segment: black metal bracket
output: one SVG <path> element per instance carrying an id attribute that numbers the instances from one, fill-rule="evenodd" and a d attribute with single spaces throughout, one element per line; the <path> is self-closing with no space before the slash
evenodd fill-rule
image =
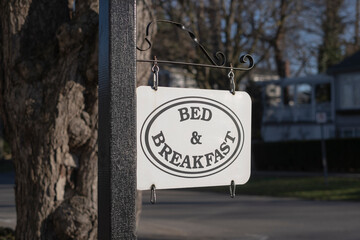
<path id="1" fill-rule="evenodd" d="M 146 35 L 145 40 L 148 44 L 148 47 L 144 49 L 137 47 L 137 50 L 142 51 L 146 51 L 152 48 L 152 44 L 149 38 L 149 30 L 152 23 L 165 23 L 172 24 L 181 29 L 187 32 L 191 39 L 192 39 L 205 55 L 208 60 L 210 61 L 211 65 L 209 64 L 192 63 L 184 62 L 173 61 L 163 60 L 153 60 L 137 59 L 137 62 L 149 62 L 154 63 L 154 62 L 166 64 L 182 65 L 193 66 L 213 68 L 225 69 L 234 70 L 239 70 L 246 71 L 252 69 L 254 65 L 254 61 L 251 55 L 247 54 L 239 57 L 239 63 L 248 63 L 248 67 L 240 68 L 241 67 L 236 68 L 231 66 L 231 63 L 229 64 L 230 66 L 226 66 L 226 57 L 224 53 L 219 51 L 214 54 L 214 60 L 208 53 L 203 45 L 199 43 L 198 39 L 192 31 L 186 28 L 183 24 L 172 21 L 166 20 L 158 20 L 151 22 L 147 25 L 146 31 Z"/>

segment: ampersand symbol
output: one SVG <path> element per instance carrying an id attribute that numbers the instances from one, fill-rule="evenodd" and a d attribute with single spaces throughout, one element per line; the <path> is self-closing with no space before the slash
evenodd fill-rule
<path id="1" fill-rule="evenodd" d="M 200 142 L 200 138 L 203 136 L 201 135 L 199 135 L 198 132 L 194 131 L 192 134 L 191 143 L 195 145 L 196 144 L 203 144 Z"/>

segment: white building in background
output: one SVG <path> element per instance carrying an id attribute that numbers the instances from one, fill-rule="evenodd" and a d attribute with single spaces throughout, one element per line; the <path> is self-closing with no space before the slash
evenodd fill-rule
<path id="1" fill-rule="evenodd" d="M 344 137 L 348 138 L 355 137 L 360 137 L 360 51 L 345 59 L 340 63 L 329 69 L 328 73 L 334 76 L 335 80 L 334 89 L 335 87 L 335 93 L 336 119 L 335 119 L 339 137 Z"/>
<path id="2" fill-rule="evenodd" d="M 325 139 L 334 138 L 360 138 L 360 51 L 331 68 L 330 68 L 327 75 L 317 75 L 300 78 L 289 78 L 271 81 L 263 81 L 259 83 L 263 89 L 263 113 L 261 133 L 264 141 L 313 140 L 321 138 L 321 126 L 318 122 L 317 115 L 325 117 L 325 123 L 323 123 L 324 135 Z"/>
<path id="3" fill-rule="evenodd" d="M 333 99 L 333 86 L 334 78 L 326 75 L 316 75 L 314 76 L 299 78 L 292 78 L 273 81 L 262 82 L 263 90 L 263 113 L 261 133 L 264 141 L 308 140 L 321 138 L 321 129 L 316 118 L 317 113 L 324 113 L 326 116 L 326 123 L 324 123 L 324 138 L 332 138 L 336 136 L 335 125 L 335 105 Z"/>

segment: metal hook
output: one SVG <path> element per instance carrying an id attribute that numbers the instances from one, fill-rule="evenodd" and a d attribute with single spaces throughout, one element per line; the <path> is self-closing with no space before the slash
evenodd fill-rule
<path id="1" fill-rule="evenodd" d="M 158 83 L 159 75 L 158 77 L 159 67 L 157 61 L 157 59 L 155 55 L 154 57 L 154 64 L 152 68 L 153 76 L 153 89 L 156 91 L 158 88 Z"/>
<path id="2" fill-rule="evenodd" d="M 154 184 L 152 184 L 151 187 L 151 195 L 150 200 L 151 204 L 155 204 L 156 202 L 156 190 L 155 192 L 156 188 Z"/>
<path id="3" fill-rule="evenodd" d="M 234 79 L 235 75 L 234 73 L 232 64 L 230 64 L 231 69 L 229 73 L 228 72 L 228 77 L 230 81 L 230 91 L 234 96 L 235 94 L 235 84 Z"/>
<path id="4" fill-rule="evenodd" d="M 230 197 L 233 198 L 235 197 L 235 193 L 236 187 L 234 180 L 232 180 L 230 186 Z"/>

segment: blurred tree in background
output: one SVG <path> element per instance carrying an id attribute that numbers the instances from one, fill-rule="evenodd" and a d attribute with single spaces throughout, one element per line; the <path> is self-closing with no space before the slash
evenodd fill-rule
<path id="1" fill-rule="evenodd" d="M 346 56 L 359 50 L 359 0 L 306 0 L 302 1 L 288 0 L 276 0 L 272 1 L 260 0 L 225 0 L 201 0 L 197 1 L 187 0 L 153 0 L 157 19 L 167 19 L 182 23 L 195 33 L 200 43 L 204 45 L 211 53 L 222 51 L 227 58 L 227 62 L 239 67 L 238 59 L 241 54 L 251 53 L 255 59 L 257 68 L 273 70 L 281 77 L 291 77 L 316 73 L 319 69 L 321 73 L 329 66 L 338 62 Z M 185 33 L 168 24 L 158 24 L 158 34 L 154 42 L 153 52 L 159 59 L 182 60 L 198 63 L 208 63 L 207 59 L 200 53 Z M 213 88 L 228 89 L 228 84 L 225 72 L 219 72 L 219 70 L 185 68 L 194 75 L 200 88 Z M 237 84 L 248 74 L 236 74 Z"/>
<path id="2" fill-rule="evenodd" d="M 275 0 L 271 1 L 263 0 L 201 0 L 197 1 L 187 0 L 153 0 L 154 7 L 157 19 L 167 19 L 182 23 L 195 34 L 200 43 L 211 53 L 222 51 L 227 59 L 227 64 L 231 63 L 236 67 L 240 66 L 238 59 L 241 55 L 249 53 L 255 58 L 255 68 L 250 71 L 235 73 L 237 86 L 242 80 L 247 86 L 247 91 L 252 93 L 253 107 L 253 133 L 259 133 L 261 118 L 261 92 L 259 85 L 251 83 L 252 79 L 249 75 L 256 71 L 261 74 L 261 72 L 272 71 L 280 78 L 301 76 L 325 72 L 328 67 L 337 63 L 345 57 L 354 53 L 360 49 L 359 33 L 360 0 L 306 0 L 302 1 L 290 0 Z M 186 32 L 180 30 L 171 25 L 159 23 L 157 36 L 154 40 L 153 53 L 160 59 L 201 63 L 210 63 L 190 39 Z M 202 88 L 229 89 L 229 83 L 226 71 L 191 67 L 187 66 L 183 68 L 197 80 L 198 86 Z"/>
<path id="3" fill-rule="evenodd" d="M 341 61 L 343 57 L 341 49 L 341 41 L 340 37 L 344 30 L 345 24 L 342 17 L 340 15 L 341 7 L 344 2 L 343 0 L 325 0 L 325 9 L 322 14 L 323 16 L 321 20 L 321 27 L 323 34 L 322 42 L 319 47 L 318 62 L 318 66 L 319 72 L 325 72 L 329 66 L 331 66 Z"/>

